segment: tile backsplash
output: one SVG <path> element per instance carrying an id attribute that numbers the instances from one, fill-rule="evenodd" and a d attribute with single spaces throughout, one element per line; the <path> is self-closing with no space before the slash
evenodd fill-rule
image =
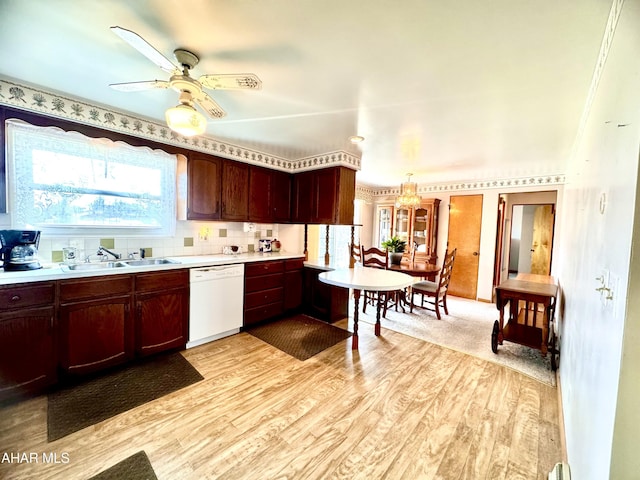
<path id="1" fill-rule="evenodd" d="M 78 259 L 82 260 L 89 256 L 93 260 L 100 259 L 96 254 L 100 245 L 121 255 L 124 259 L 131 253 L 139 253 L 141 248 L 145 248 L 147 252 L 151 251 L 153 257 L 218 254 L 222 252 L 223 246 L 240 245 L 243 251 L 258 251 L 258 239 L 263 238 L 277 238 L 278 226 L 273 224 L 255 224 L 255 231 L 244 232 L 244 223 L 236 222 L 209 222 L 177 221 L 176 230 L 174 237 L 134 237 L 118 236 L 97 238 L 77 236 L 69 237 L 51 237 L 42 233 L 39 246 L 39 257 L 42 262 L 62 262 L 62 248 L 67 247 L 75 247 L 78 251 Z"/>

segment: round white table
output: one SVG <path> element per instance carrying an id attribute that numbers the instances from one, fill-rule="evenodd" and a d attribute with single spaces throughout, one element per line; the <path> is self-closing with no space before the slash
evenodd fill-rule
<path id="1" fill-rule="evenodd" d="M 358 331 L 359 301 L 362 290 L 366 291 L 387 292 L 404 289 L 413 283 L 413 278 L 406 274 L 394 271 L 368 267 L 353 267 L 355 268 L 339 269 L 318 274 L 319 281 L 335 286 L 353 289 L 354 293 L 354 330 L 352 338 L 352 349 L 358 349 Z M 379 295 L 376 314 L 375 335 L 380 336 L 380 320 L 381 304 Z"/>

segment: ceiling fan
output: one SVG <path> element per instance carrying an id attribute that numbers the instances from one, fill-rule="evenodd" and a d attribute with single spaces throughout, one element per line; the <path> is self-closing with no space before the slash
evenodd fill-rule
<path id="1" fill-rule="evenodd" d="M 176 65 L 136 33 L 114 25 L 111 30 L 130 45 L 141 53 L 163 70 L 171 75 L 168 81 L 158 80 L 143 81 L 109 84 L 112 89 L 128 92 L 152 89 L 162 89 L 171 88 L 179 93 L 179 105 L 166 110 L 166 118 L 168 126 L 173 130 L 186 136 L 202 134 L 206 127 L 206 118 L 192 106 L 194 102 L 205 111 L 211 118 L 223 118 L 227 113 L 202 89 L 246 89 L 257 90 L 261 88 L 262 82 L 255 74 L 209 74 L 200 76 L 197 80 L 191 77 L 189 72 L 200 61 L 196 54 L 184 49 L 174 49 L 174 55 L 179 65 Z"/>

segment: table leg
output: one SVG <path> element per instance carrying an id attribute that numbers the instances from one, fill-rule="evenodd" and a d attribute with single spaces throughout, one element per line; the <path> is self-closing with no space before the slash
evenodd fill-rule
<path id="1" fill-rule="evenodd" d="M 498 335 L 498 342 L 501 346 L 503 344 L 504 336 L 503 337 L 504 319 L 504 309 L 506 305 L 506 302 L 502 302 L 502 303 L 499 310 L 500 314 L 499 319 L 499 323 L 500 327 Z"/>
<path id="2" fill-rule="evenodd" d="M 376 321 L 375 325 L 374 330 L 376 336 L 380 336 L 381 328 L 380 320 L 381 316 L 381 310 L 383 302 L 382 303 L 382 298 L 384 295 L 385 303 L 387 299 L 386 296 L 389 293 L 382 292 L 378 292 L 377 304 L 376 317 Z"/>
<path id="3" fill-rule="evenodd" d="M 541 355 L 545 358 L 548 350 L 549 330 L 549 324 L 551 308 L 551 304 L 545 307 L 544 312 L 543 325 L 542 332 Z M 535 304 L 536 311 L 534 313 L 534 323 L 535 321 L 535 315 L 537 315 L 537 304 Z"/>
<path id="4" fill-rule="evenodd" d="M 352 350 L 358 350 L 358 329 L 359 307 L 359 301 L 361 293 L 360 289 L 353 289 L 354 301 L 354 330 L 352 338 Z"/>

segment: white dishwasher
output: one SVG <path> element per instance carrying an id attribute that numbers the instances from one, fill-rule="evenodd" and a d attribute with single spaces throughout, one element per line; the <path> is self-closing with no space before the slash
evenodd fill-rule
<path id="1" fill-rule="evenodd" d="M 189 341 L 186 346 L 190 348 L 239 332 L 243 321 L 244 265 L 223 265 L 190 269 L 190 300 Z"/>

